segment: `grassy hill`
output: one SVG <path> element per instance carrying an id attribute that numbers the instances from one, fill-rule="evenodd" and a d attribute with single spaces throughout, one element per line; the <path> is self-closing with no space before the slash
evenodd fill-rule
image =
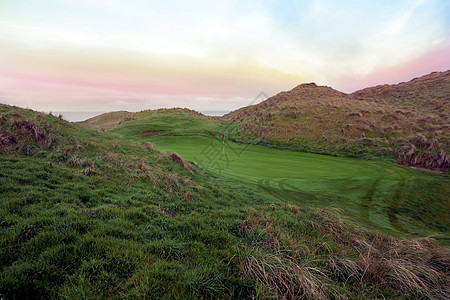
<path id="1" fill-rule="evenodd" d="M 397 166 L 391 163 L 379 161 L 368 161 L 281 150 L 253 145 L 235 143 L 227 139 L 223 144 L 221 140 L 221 132 L 227 132 L 229 124 L 180 110 L 158 110 L 114 128 L 110 132 L 132 141 L 153 143 L 157 149 L 176 152 L 216 174 L 248 183 L 257 184 L 264 193 L 271 193 L 281 199 L 297 205 L 324 208 L 332 206 L 343 210 L 346 214 L 364 225 L 392 233 L 414 232 L 423 235 L 431 234 L 446 240 L 446 229 L 449 225 L 449 215 L 446 208 L 448 204 L 449 182 L 446 175 L 429 174 Z M 421 207 L 428 208 L 419 212 Z M 150 131 L 151 135 L 142 134 Z"/>
<path id="2" fill-rule="evenodd" d="M 115 112 L 105 113 L 91 118 L 87 120 L 80 122 L 76 122 L 87 127 L 92 128 L 97 128 L 103 130 L 109 130 L 125 122 L 133 119 L 134 113 L 129 112 L 125 111 L 117 111 Z"/>
<path id="3" fill-rule="evenodd" d="M 163 153 L 144 140 L 175 136 L 204 137 L 225 124 L 184 111 L 175 110 L 176 117 L 171 119 L 162 112 L 159 118 L 160 126 L 144 126 L 147 121 L 131 120 L 116 128 L 117 133 L 94 130 L 70 123 L 53 116 L 0 104 L 0 297 L 7 299 L 46 298 L 121 298 L 181 298 L 185 299 L 204 298 L 248 299 L 253 298 L 409 298 L 413 297 L 448 298 L 450 255 L 448 249 L 428 238 L 398 238 L 361 227 L 336 209 L 323 209 L 297 205 L 302 202 L 300 192 L 294 195 L 297 204 L 262 191 L 258 185 L 219 175 L 195 164 L 186 162 L 179 155 Z M 138 137 L 144 132 L 151 132 L 150 136 Z M 119 127 L 127 139 L 120 137 Z M 172 129 L 166 127 L 172 119 Z"/>
<path id="4" fill-rule="evenodd" d="M 415 78 L 408 82 L 405 82 L 394 85 L 384 85 L 363 89 L 352 94 L 353 96 L 365 99 L 372 99 L 378 102 L 387 102 L 396 105 L 401 105 L 408 109 L 413 109 L 417 107 L 419 110 L 426 111 L 433 114 L 437 114 L 436 117 L 444 119 L 441 121 L 448 121 L 448 115 L 444 114 L 448 111 L 450 88 L 450 71 L 444 72 L 436 72 L 417 78 Z"/>
<path id="5" fill-rule="evenodd" d="M 150 118 L 159 114 L 164 114 L 167 112 L 176 114 L 179 116 L 185 115 L 197 119 L 210 120 L 215 118 L 207 117 L 195 111 L 184 108 L 175 108 L 171 109 L 146 110 L 135 113 L 124 111 L 120 111 L 105 113 L 77 123 L 86 127 L 98 129 L 107 131 L 112 129 L 128 121 L 139 119 L 139 122 L 144 122 Z M 135 130 L 139 130 L 138 126 Z M 180 117 L 176 122 L 179 122 Z M 137 132 L 141 134 L 141 131 Z"/>
<path id="6" fill-rule="evenodd" d="M 385 157 L 404 165 L 447 171 L 450 166 L 449 144 L 450 80 L 450 71 L 439 73 L 435 73 L 396 85 L 386 85 L 369 88 L 350 94 L 341 93 L 328 87 L 318 86 L 313 83 L 300 85 L 290 91 L 280 93 L 259 104 L 242 108 L 225 116 L 224 119 L 236 124 L 232 132 L 236 140 L 243 142 L 260 143 L 262 141 L 271 146 L 321 153 L 359 157 Z"/>

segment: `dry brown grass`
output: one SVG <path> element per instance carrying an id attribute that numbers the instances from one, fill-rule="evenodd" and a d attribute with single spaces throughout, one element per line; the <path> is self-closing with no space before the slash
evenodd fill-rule
<path id="1" fill-rule="evenodd" d="M 193 172 L 185 160 L 180 156 L 176 153 L 169 153 L 168 156 L 169 158 L 178 164 L 184 169 L 192 173 Z"/>
<path id="2" fill-rule="evenodd" d="M 144 110 L 136 113 L 125 111 L 120 111 L 105 113 L 91 118 L 87 120 L 80 122 L 76 122 L 79 124 L 87 127 L 104 131 L 108 131 L 126 122 L 137 119 L 141 117 L 146 116 L 157 114 L 163 112 L 171 111 L 175 113 L 189 113 L 195 116 L 199 116 L 210 119 L 217 119 L 214 117 L 208 117 L 198 112 L 184 108 L 172 108 L 170 109 Z M 153 135 L 151 131 L 143 136 L 149 136 Z"/>
<path id="3" fill-rule="evenodd" d="M 168 208 L 163 207 L 159 205 L 154 207 L 156 208 L 156 210 L 166 217 L 168 217 L 172 218 L 177 219 L 180 217 L 176 216 L 175 212 L 172 211 Z"/>
<path id="4" fill-rule="evenodd" d="M 183 198 L 184 201 L 190 202 L 191 200 L 191 195 L 190 190 L 187 190 L 184 195 Z"/>
<path id="5" fill-rule="evenodd" d="M 441 149 L 447 154 L 450 148 L 447 138 L 450 134 L 448 117 L 450 109 L 450 71 L 432 74 L 402 84 L 379 86 L 348 94 L 341 93 L 330 88 L 311 84 L 303 84 L 289 91 L 280 93 L 259 104 L 243 108 L 224 116 L 224 120 L 239 122 L 239 130 L 235 132 L 240 139 L 250 139 L 254 138 L 272 141 L 334 149 L 344 149 L 349 147 L 370 148 L 377 150 L 380 154 L 394 156 L 398 153 L 398 148 L 412 143 L 419 149 L 408 159 L 399 158 L 397 162 L 410 166 L 448 170 L 448 165 L 444 163 L 446 155 L 430 155 L 430 153 L 438 153 Z M 360 140 L 368 138 L 375 139 L 377 143 L 361 143 Z M 418 157 L 423 151 L 424 147 L 429 154 Z M 431 148 L 428 144 L 435 141 Z M 414 136 L 419 138 L 407 140 Z M 388 154 L 386 149 L 392 149 Z"/>
<path id="6" fill-rule="evenodd" d="M 45 129 L 42 128 L 33 122 L 28 120 L 22 121 L 15 121 L 14 127 L 16 133 L 15 140 L 19 141 L 20 139 L 28 137 L 35 141 L 38 145 L 48 147 L 54 142 L 56 138 L 55 135 L 47 133 Z"/>
<path id="7" fill-rule="evenodd" d="M 0 116 L 0 152 L 9 154 L 22 153 L 30 154 L 37 148 L 41 147 L 50 148 L 56 147 L 57 143 L 57 138 L 54 132 L 57 132 L 59 125 L 51 123 L 48 119 L 44 119 L 44 114 L 39 114 L 31 115 L 18 107 L 8 107 L 7 114 Z M 8 106 L 0 104 L 3 108 Z"/>
<path id="8" fill-rule="evenodd" d="M 261 242 L 258 246 L 252 247 L 244 247 L 241 262 L 241 272 L 243 276 L 255 278 L 259 286 L 267 287 L 274 294 L 276 298 L 289 299 L 301 299 L 305 298 L 316 299 L 326 299 L 326 294 L 321 280 L 324 274 L 321 270 L 313 266 L 310 260 L 302 260 L 311 253 L 308 247 L 295 237 L 286 232 L 270 217 L 260 214 L 255 209 L 249 209 L 249 219 L 240 225 L 240 231 L 244 234 L 261 230 L 264 234 Z M 287 204 L 283 208 L 295 214 L 300 213 L 300 209 L 294 205 Z M 260 295 L 260 297 L 270 297 L 270 295 Z M 276 209 L 276 205 L 271 208 Z"/>
<path id="9" fill-rule="evenodd" d="M 84 165 L 84 161 L 76 156 L 72 156 L 68 161 L 67 163 L 72 166 L 76 168 L 79 168 L 83 166 Z"/>
<path id="10" fill-rule="evenodd" d="M 379 283 L 387 287 L 400 290 L 410 295 L 432 298 L 446 299 L 444 295 L 448 295 L 450 252 L 428 238 L 422 239 L 399 239 L 384 237 L 378 234 L 352 228 L 339 219 L 330 220 L 327 214 L 321 213 L 323 224 L 320 229 L 330 234 L 340 245 L 350 245 L 360 253 L 355 260 L 334 261 L 330 263 L 330 269 L 335 271 L 335 275 L 343 277 L 347 280 L 357 280 L 361 283 Z"/>
<path id="11" fill-rule="evenodd" d="M 254 278 L 265 292 L 261 297 L 270 298 L 272 293 L 276 298 L 289 299 L 317 299 L 334 297 L 337 287 L 349 287 L 360 297 L 369 290 L 387 289 L 405 297 L 435 299 L 448 299 L 450 279 L 450 251 L 442 247 L 429 238 L 415 239 L 399 239 L 388 237 L 356 227 L 342 219 L 341 212 L 337 210 L 333 211 L 302 209 L 289 203 L 284 205 L 273 205 L 269 207 L 270 214 L 260 212 L 254 209 L 249 210 L 247 220 L 240 225 L 240 233 L 247 236 L 257 236 L 253 246 L 242 247 L 240 266 L 243 276 Z M 280 209 L 285 210 L 293 217 L 302 218 L 304 214 L 312 214 L 311 233 L 317 228 L 323 235 L 320 239 L 313 233 L 309 236 L 298 236 L 283 227 L 283 221 L 277 218 L 275 213 Z"/>
<path id="12" fill-rule="evenodd" d="M 142 142 L 142 145 L 151 152 L 155 150 L 155 149 L 152 143 L 148 142 Z"/>
<path id="13" fill-rule="evenodd" d="M 318 275 L 323 275 L 321 271 L 317 268 L 307 266 L 296 263 L 294 259 L 285 256 L 272 254 L 260 254 L 256 249 L 248 249 L 241 266 L 241 270 L 244 276 L 248 276 L 256 278 L 257 282 L 270 288 L 278 299 L 302 299 L 306 298 L 313 299 L 327 299 L 323 290 L 323 286 Z"/>
<path id="14" fill-rule="evenodd" d="M 151 170 L 151 167 L 144 162 L 142 161 L 140 161 L 137 166 L 139 169 L 145 173 Z"/>
<path id="15" fill-rule="evenodd" d="M 180 186 L 178 175 L 175 173 L 165 173 L 164 176 L 164 180 L 169 184 L 169 188 L 179 188 Z"/>
<path id="16" fill-rule="evenodd" d="M 132 120 L 135 114 L 130 112 L 124 111 L 118 111 L 116 112 L 112 112 L 100 115 L 78 123 L 81 125 L 91 128 L 98 129 L 106 131 L 111 129 L 125 122 Z"/>
<path id="17" fill-rule="evenodd" d="M 121 162 L 122 161 L 120 155 L 117 153 L 112 152 L 108 152 L 101 158 L 105 161 L 112 163 L 116 165 L 119 165 Z"/>

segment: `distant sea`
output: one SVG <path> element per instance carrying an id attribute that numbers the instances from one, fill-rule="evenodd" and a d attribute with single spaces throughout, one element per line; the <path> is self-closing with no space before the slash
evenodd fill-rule
<path id="1" fill-rule="evenodd" d="M 231 111 L 198 111 L 201 113 L 208 116 L 222 116 L 230 112 Z"/>
<path id="2" fill-rule="evenodd" d="M 52 111 L 51 113 L 56 116 L 62 115 L 63 119 L 68 121 L 73 122 L 83 121 L 93 117 L 101 114 L 105 112 L 56 112 Z"/>
<path id="3" fill-rule="evenodd" d="M 58 116 L 60 113 L 66 121 L 75 122 L 83 121 L 85 120 L 101 114 L 105 112 L 52 112 L 53 115 Z M 205 115 L 210 116 L 222 116 L 230 112 L 231 111 L 198 111 Z"/>

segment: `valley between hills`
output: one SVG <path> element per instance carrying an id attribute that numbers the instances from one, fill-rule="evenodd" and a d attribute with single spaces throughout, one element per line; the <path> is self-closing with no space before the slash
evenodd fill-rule
<path id="1" fill-rule="evenodd" d="M 190 299 L 207 298 L 243 299 L 258 298 L 314 299 L 351 298 L 448 299 L 450 278 L 449 222 L 450 166 L 449 141 L 450 71 L 434 73 L 399 84 L 378 86 L 347 94 L 312 83 L 300 85 L 289 91 L 282 92 L 258 104 L 242 108 L 221 117 L 211 117 L 183 108 L 148 110 L 135 113 L 123 111 L 103 114 L 79 123 L 67 122 L 64 118 L 7 105 L 0 104 L 0 252 L 0 298 L 135 298 Z"/>

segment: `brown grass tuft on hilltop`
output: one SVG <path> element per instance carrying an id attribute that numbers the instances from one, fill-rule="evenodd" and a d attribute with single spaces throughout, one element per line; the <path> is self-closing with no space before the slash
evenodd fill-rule
<path id="1" fill-rule="evenodd" d="M 162 108 L 164 109 L 152 110 L 144 110 L 139 112 L 117 111 L 113 112 L 105 113 L 77 123 L 86 127 L 107 131 L 108 131 L 124 123 L 129 121 L 161 112 L 165 111 L 180 112 L 191 113 L 189 114 L 203 116 L 202 114 L 196 111 L 185 108 L 174 108 L 168 109 Z"/>
<path id="2" fill-rule="evenodd" d="M 305 146 L 318 149 L 333 149 L 328 151 L 343 151 L 350 150 L 357 153 L 371 152 L 381 155 L 395 157 L 400 164 L 444 171 L 449 169 L 450 99 L 450 71 L 434 73 L 395 85 L 385 85 L 364 89 L 351 94 L 346 94 L 325 86 L 318 86 L 314 83 L 302 84 L 289 91 L 280 93 L 259 104 L 243 108 L 224 116 L 225 120 L 239 123 L 234 131 L 237 140 L 259 140 L 296 146 L 301 149 Z"/>

